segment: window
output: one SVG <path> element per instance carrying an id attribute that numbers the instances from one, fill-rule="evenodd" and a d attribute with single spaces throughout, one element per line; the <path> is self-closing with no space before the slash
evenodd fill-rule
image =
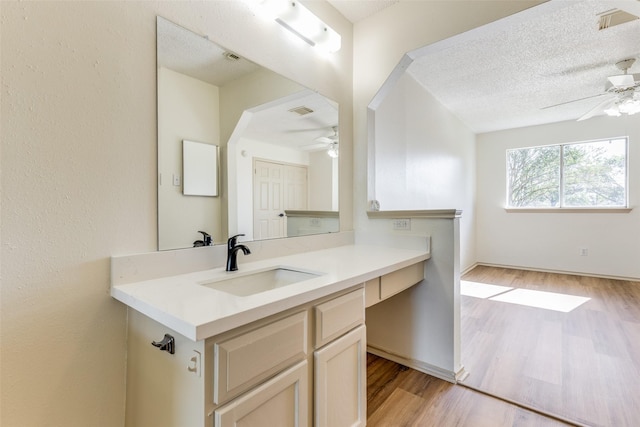
<path id="1" fill-rule="evenodd" d="M 619 138 L 585 142 L 507 150 L 507 207 L 526 208 L 582 208 L 627 207 L 627 150 L 628 138 Z"/>

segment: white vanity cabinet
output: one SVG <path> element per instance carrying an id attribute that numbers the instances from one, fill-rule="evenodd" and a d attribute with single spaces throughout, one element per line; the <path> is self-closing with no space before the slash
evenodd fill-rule
<path id="1" fill-rule="evenodd" d="M 130 310 L 129 321 L 127 384 L 127 413 L 126 426 L 183 427 L 221 427 L 242 425 L 307 426 L 357 426 L 366 424 L 366 337 L 364 323 L 364 287 L 356 287 L 248 324 L 202 341 L 192 341 L 137 312 Z M 160 340 L 166 332 L 175 337 L 175 355 L 151 346 L 151 341 Z"/>

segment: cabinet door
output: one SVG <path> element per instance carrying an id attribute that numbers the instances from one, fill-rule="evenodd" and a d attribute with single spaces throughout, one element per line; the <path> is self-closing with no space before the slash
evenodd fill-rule
<path id="1" fill-rule="evenodd" d="M 304 361 L 282 373 L 229 403 L 215 410 L 214 414 L 215 420 L 215 427 L 259 427 L 267 425 L 282 427 L 302 427 L 307 425 L 308 417 L 308 374 L 307 361 Z"/>
<path id="2" fill-rule="evenodd" d="M 362 426 L 366 425 L 366 339 L 365 326 L 362 325 L 314 353 L 315 382 L 314 386 L 315 404 L 315 427 L 333 427 Z"/>

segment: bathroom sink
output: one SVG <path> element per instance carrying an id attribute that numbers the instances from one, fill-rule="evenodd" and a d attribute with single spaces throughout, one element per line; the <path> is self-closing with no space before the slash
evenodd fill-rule
<path id="1" fill-rule="evenodd" d="M 212 281 L 202 282 L 200 284 L 209 288 L 239 296 L 247 296 L 256 294 L 282 287 L 294 284 L 320 276 L 322 274 L 313 272 L 303 271 L 288 267 L 274 267 L 276 268 L 247 273 L 236 272 L 228 273 L 231 276 L 218 279 Z"/>

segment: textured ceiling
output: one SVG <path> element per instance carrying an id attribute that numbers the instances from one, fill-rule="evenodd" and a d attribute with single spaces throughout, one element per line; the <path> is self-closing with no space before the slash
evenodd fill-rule
<path id="1" fill-rule="evenodd" d="M 599 0 L 575 1 L 558 0 L 547 3 L 526 11 L 527 19 L 503 20 L 464 34 L 447 42 L 443 49 L 435 45 L 418 52 L 408 71 L 437 99 L 477 133 L 576 119 L 588 112 L 604 99 L 598 95 L 603 93 L 608 76 L 622 74 L 614 63 L 627 58 L 638 58 L 640 54 L 640 19 L 598 31 L 599 15 L 614 8 L 623 8 L 640 17 L 640 0 L 606 1 Z M 640 60 L 628 72 L 640 73 Z M 587 97 L 583 100 L 548 108 L 547 107 Z"/>
<path id="2" fill-rule="evenodd" d="M 194 33 L 159 16 L 157 23 L 157 65 L 181 73 L 217 86 L 223 86 L 230 81 L 251 73 L 261 68 L 257 65 L 242 58 L 236 61 L 229 60 L 225 55 L 226 50 L 211 41 L 206 37 Z"/>

